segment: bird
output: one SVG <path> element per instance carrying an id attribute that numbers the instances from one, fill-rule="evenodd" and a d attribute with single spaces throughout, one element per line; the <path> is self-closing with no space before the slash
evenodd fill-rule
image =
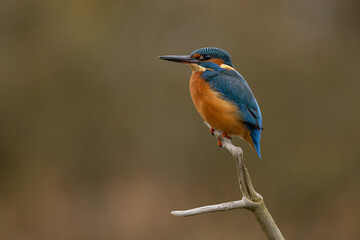
<path id="1" fill-rule="evenodd" d="M 219 48 L 213 47 L 204 47 L 194 51 L 189 55 L 169 55 L 159 56 L 160 59 L 189 65 L 192 71 L 189 87 L 192 100 L 198 112 L 201 116 L 210 126 L 210 132 L 214 135 L 214 129 L 222 132 L 221 137 L 232 139 L 231 136 L 236 136 L 246 141 L 255 151 L 261 160 L 260 141 L 262 129 L 262 117 L 259 105 L 247 82 L 244 78 L 234 67 L 229 53 Z M 222 147 L 221 141 L 218 139 L 218 146 Z"/>

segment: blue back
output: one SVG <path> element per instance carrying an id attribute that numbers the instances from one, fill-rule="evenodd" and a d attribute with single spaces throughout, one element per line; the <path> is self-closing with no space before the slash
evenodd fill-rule
<path id="1" fill-rule="evenodd" d="M 212 88 L 216 91 L 221 93 L 224 100 L 231 102 L 236 105 L 239 111 L 239 116 L 249 130 L 252 139 L 255 147 L 255 150 L 261 159 L 260 148 L 260 142 L 262 126 L 262 118 L 259 106 L 250 88 L 245 80 L 237 71 L 224 69 L 220 68 L 217 64 L 209 62 L 204 63 L 199 64 L 205 66 L 203 67 L 214 69 L 214 71 L 209 70 L 203 71 L 202 78 L 209 82 Z"/>

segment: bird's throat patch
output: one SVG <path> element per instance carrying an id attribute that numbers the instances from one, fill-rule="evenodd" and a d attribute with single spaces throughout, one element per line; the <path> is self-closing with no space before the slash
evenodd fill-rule
<path id="1" fill-rule="evenodd" d="M 202 72 L 207 70 L 207 69 L 197 64 L 193 63 L 189 63 L 188 65 L 189 65 L 193 72 Z"/>

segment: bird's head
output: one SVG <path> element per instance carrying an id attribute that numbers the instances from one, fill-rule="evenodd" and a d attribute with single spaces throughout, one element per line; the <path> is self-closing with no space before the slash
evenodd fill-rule
<path id="1" fill-rule="evenodd" d="M 204 71 L 207 69 L 215 70 L 222 69 L 232 69 L 233 67 L 229 53 L 219 48 L 211 47 L 207 47 L 196 50 L 189 55 L 169 55 L 161 56 L 158 58 L 165 60 L 171 61 L 188 64 L 195 71 Z"/>

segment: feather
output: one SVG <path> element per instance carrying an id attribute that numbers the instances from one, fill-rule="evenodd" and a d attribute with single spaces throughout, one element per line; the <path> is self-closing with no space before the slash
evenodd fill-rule
<path id="1" fill-rule="evenodd" d="M 202 78 L 209 82 L 211 86 L 215 91 L 220 92 L 225 100 L 234 103 L 238 107 L 239 111 L 240 118 L 246 123 L 253 126 L 257 129 L 262 129 L 262 119 L 260 109 L 258 104 L 253 94 L 245 80 L 238 72 L 231 70 L 215 71 L 211 71 L 207 70 L 202 74 Z"/>
<path id="2" fill-rule="evenodd" d="M 203 72 L 202 78 L 209 82 L 212 89 L 220 93 L 223 99 L 227 101 L 231 102 L 236 105 L 239 111 L 239 117 L 244 123 L 250 131 L 250 133 L 255 149 L 260 157 L 260 141 L 262 126 L 262 118 L 260 109 L 258 104 L 249 86 L 243 77 L 237 71 L 231 70 L 225 70 L 217 71 L 215 68 L 214 71 L 208 70 Z"/>

